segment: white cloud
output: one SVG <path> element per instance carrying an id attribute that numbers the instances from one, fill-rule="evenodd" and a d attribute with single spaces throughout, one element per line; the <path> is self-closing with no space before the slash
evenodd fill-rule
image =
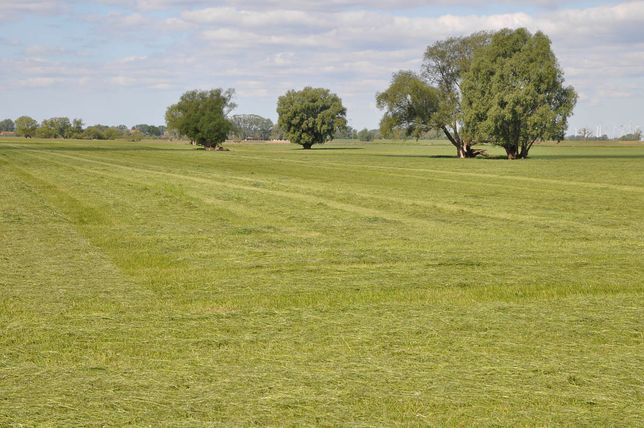
<path id="1" fill-rule="evenodd" d="M 0 3 L 0 16 L 6 16 L 16 14 L 29 14 L 31 13 L 46 14 L 62 11 L 65 7 L 65 2 L 54 0 L 2 0 Z"/>
<path id="2" fill-rule="evenodd" d="M 487 13 L 481 2 L 464 0 L 457 2 L 480 13 L 433 16 L 426 13 L 411 13 L 409 8 L 439 4 L 444 10 L 453 2 L 412 0 L 332 0 L 327 2 L 294 0 L 232 0 L 215 2 L 202 0 L 104 0 L 110 11 L 102 16 L 96 12 L 87 22 L 95 29 L 82 44 L 71 39 L 62 50 L 36 43 L 23 47 L 24 57 L 0 60 L 5 79 L 22 86 L 63 86 L 82 81 L 88 87 L 142 88 L 177 93 L 190 88 L 236 87 L 241 108 L 273 114 L 273 105 L 268 109 L 255 98 L 273 99 L 288 89 L 308 85 L 329 87 L 343 97 L 360 126 L 374 126 L 380 114 L 373 107 L 374 93 L 385 88 L 392 73 L 400 69 L 418 69 L 426 46 L 437 40 L 476 31 L 525 26 L 533 31 L 542 30 L 552 38 L 554 48 L 569 80 L 582 95 L 580 103 L 600 105 L 602 100 L 640 97 L 644 83 L 644 0 L 592 7 L 571 8 L 568 1 L 492 2 L 505 13 Z M 75 1 L 0 1 L 0 12 L 59 13 Z M 93 57 L 81 55 L 82 50 L 97 52 Z"/>
<path id="3" fill-rule="evenodd" d="M 49 87 L 61 82 L 62 80 L 57 78 L 47 77 L 32 77 L 34 78 L 21 79 L 17 80 L 16 84 L 20 87 L 36 88 L 40 88 Z"/>

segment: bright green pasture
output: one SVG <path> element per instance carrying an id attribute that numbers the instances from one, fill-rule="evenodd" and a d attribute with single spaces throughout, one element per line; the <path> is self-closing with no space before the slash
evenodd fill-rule
<path id="1" fill-rule="evenodd" d="M 188 145 L 166 143 L 51 141 L 3 139 L 0 148 L 0 426 L 25 425 L 79 426 L 320 425 L 384 426 L 399 425 L 520 426 L 533 425 L 642 426 L 644 381 L 644 145 L 539 146 L 525 162 L 490 159 L 457 160 L 448 146 L 426 143 L 333 144 L 305 151 L 291 145 L 237 144 L 228 152 L 207 152 Z"/>

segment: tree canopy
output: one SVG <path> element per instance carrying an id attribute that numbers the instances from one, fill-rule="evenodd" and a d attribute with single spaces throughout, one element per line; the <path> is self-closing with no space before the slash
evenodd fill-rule
<path id="1" fill-rule="evenodd" d="M 0 131 L 11 132 L 15 131 L 15 124 L 13 120 L 11 119 L 5 119 L 1 121 L 0 122 Z"/>
<path id="2" fill-rule="evenodd" d="M 182 136 L 186 136 L 194 143 L 207 147 L 217 147 L 226 140 L 228 134 L 233 128 L 232 122 L 228 119 L 228 115 L 236 106 L 232 101 L 234 90 L 213 89 L 208 91 L 195 90 L 184 93 L 180 98 L 179 102 L 168 107 L 165 117 L 168 129 L 175 130 Z"/>
<path id="3" fill-rule="evenodd" d="M 533 35 L 523 28 L 515 30 L 504 29 L 496 33 L 489 44 L 478 51 L 463 81 L 463 110 L 467 133 L 477 141 L 493 143 L 504 147 L 509 159 L 526 158 L 534 142 L 548 139 L 561 140 L 567 127 L 567 119 L 572 113 L 577 97 L 573 87 L 564 87 L 563 73 L 552 50 L 549 38 L 539 31 Z"/>
<path id="4" fill-rule="evenodd" d="M 158 137 L 162 137 L 165 131 L 165 126 L 158 126 L 146 124 L 138 124 L 133 126 L 130 133 L 133 134 L 137 130 L 141 135 L 139 136 Z M 137 140 L 143 139 L 137 135 Z"/>
<path id="5" fill-rule="evenodd" d="M 37 128 L 36 135 L 41 138 L 70 138 L 73 134 L 72 122 L 66 117 L 53 117 L 55 118 L 46 119 L 42 121 L 40 126 Z"/>
<path id="6" fill-rule="evenodd" d="M 274 125 L 271 119 L 254 114 L 241 114 L 232 116 L 231 120 L 234 126 L 233 132 L 237 138 L 243 139 L 262 140 L 268 140 L 271 138 L 271 134 Z"/>
<path id="7" fill-rule="evenodd" d="M 28 116 L 22 116 L 17 118 L 15 122 L 15 128 L 17 136 L 23 136 L 26 138 L 30 138 L 34 136 L 38 127 L 38 122 L 34 119 Z"/>
<path id="8" fill-rule="evenodd" d="M 393 75 L 392 81 L 388 89 L 376 95 L 377 108 L 386 110 L 380 124 L 380 132 L 386 136 L 391 136 L 395 130 L 400 130 L 407 136 L 411 136 L 418 139 L 434 126 L 433 119 L 439 108 L 439 95 L 438 90 L 430 86 L 417 75 L 410 71 L 401 71 Z"/>
<path id="9" fill-rule="evenodd" d="M 278 99 L 277 110 L 279 116 L 278 125 L 284 132 L 286 137 L 293 143 L 302 145 L 304 149 L 310 149 L 313 145 L 332 140 L 336 131 L 346 126 L 346 111 L 340 98 L 327 89 L 307 87 L 300 91 L 291 90 Z"/>
<path id="10" fill-rule="evenodd" d="M 485 32 L 478 32 L 466 37 L 454 37 L 439 41 L 428 47 L 425 53 L 422 69 L 422 75 L 429 85 L 433 85 L 438 90 L 439 108 L 431 117 L 431 121 L 434 127 L 442 130 L 450 142 L 456 147 L 458 157 L 474 157 L 478 153 L 472 149 L 473 142 L 462 133 L 466 128 L 463 118 L 461 85 L 464 75 L 468 71 L 477 52 L 489 43 L 492 34 Z"/>

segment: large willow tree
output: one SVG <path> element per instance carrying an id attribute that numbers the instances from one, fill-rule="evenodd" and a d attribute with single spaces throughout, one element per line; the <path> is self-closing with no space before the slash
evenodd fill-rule
<path id="1" fill-rule="evenodd" d="M 514 30 L 505 29 L 496 33 L 489 44 L 478 51 L 462 83 L 463 99 L 462 103 L 465 126 L 469 137 L 477 141 L 495 144 L 503 147 L 509 159 L 527 158 L 530 149 L 537 140 L 562 140 L 567 127 L 567 122 L 576 103 L 577 95 L 571 86 L 564 86 L 563 73 L 552 50 L 549 38 L 539 31 L 533 35 L 524 28 Z"/>

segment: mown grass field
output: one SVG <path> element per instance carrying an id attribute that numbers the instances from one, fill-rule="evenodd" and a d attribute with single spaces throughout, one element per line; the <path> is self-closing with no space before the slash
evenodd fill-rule
<path id="1" fill-rule="evenodd" d="M 305 151 L 290 145 L 238 144 L 228 152 L 206 152 L 187 145 L 154 143 L 3 140 L 0 148 L 0 426 L 41 425 L 63 426 L 336 425 L 369 426 L 415 425 L 598 426 L 642 426 L 644 381 L 644 145 L 536 146 L 529 161 L 457 160 L 447 145 L 423 143 L 332 144 Z"/>

